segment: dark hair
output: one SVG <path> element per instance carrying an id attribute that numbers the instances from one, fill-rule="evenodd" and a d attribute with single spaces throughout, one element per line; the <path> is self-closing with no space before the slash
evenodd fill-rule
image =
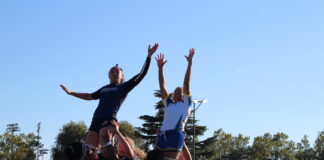
<path id="1" fill-rule="evenodd" d="M 108 73 L 108 76 L 110 76 L 110 74 L 112 70 L 112 69 L 117 68 L 121 70 L 122 74 L 122 78 L 121 83 L 125 82 L 124 81 L 124 77 L 123 70 L 122 68 L 117 65 L 119 64 L 114 65 L 116 66 L 111 67 Z"/>
<path id="2" fill-rule="evenodd" d="M 78 142 L 73 142 L 75 143 L 71 143 L 64 147 L 64 152 L 67 158 L 71 160 L 80 160 L 84 158 L 86 153 L 86 145 L 84 143 Z"/>

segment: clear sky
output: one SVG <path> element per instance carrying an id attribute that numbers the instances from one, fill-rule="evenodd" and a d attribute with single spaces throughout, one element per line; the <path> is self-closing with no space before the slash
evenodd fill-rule
<path id="1" fill-rule="evenodd" d="M 241 133 L 252 138 L 268 132 L 273 133 L 283 132 L 289 135 L 289 139 L 298 142 L 306 133 L 313 144 L 319 131 L 323 130 L 324 114 L 324 1 L 318 0 L 279 0 L 263 1 L 257 0 L 195 1 L 191 0 L 175 1 L 102 1 L 65 0 L 47 1 L 42 0 L 24 1 L 2 0 L 0 4 L 0 85 L 1 91 L 0 134 L 4 132 L 8 123 L 19 123 L 22 133 L 36 132 L 37 123 L 42 122 L 41 135 L 45 148 L 50 149 L 62 125 L 72 121 L 84 121 L 89 126 L 98 101 L 84 101 L 65 94 L 58 85 L 63 84 L 73 91 L 80 92 L 92 92 L 108 83 L 107 70 L 117 63 L 123 68 L 126 80 L 139 72 L 146 57 L 148 44 L 159 43 L 158 53 L 163 52 L 168 61 L 165 67 L 166 86 L 170 92 L 177 86 L 182 85 L 186 64 L 185 56 L 192 47 L 196 49 L 194 60 L 191 84 L 194 99 L 208 98 L 208 102 L 199 109 L 196 115 L 199 120 L 199 124 L 207 126 L 208 130 L 202 139 L 212 136 L 213 132 L 221 127 L 226 132 L 235 135 Z M 140 126 L 143 122 L 137 118 L 143 114 L 155 115 L 154 105 L 159 99 L 153 97 L 154 90 L 158 89 L 157 69 L 155 60 L 152 58 L 150 70 L 144 80 L 129 94 L 118 115 L 119 120 L 126 120 L 135 126 Z"/>

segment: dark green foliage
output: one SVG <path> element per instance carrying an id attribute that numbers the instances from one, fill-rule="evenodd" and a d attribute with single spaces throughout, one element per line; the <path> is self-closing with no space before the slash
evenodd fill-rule
<path id="1" fill-rule="evenodd" d="M 55 145 L 52 149 L 51 151 L 53 160 L 67 160 L 67 159 L 64 154 L 64 146 L 65 146 L 70 143 L 74 142 L 78 142 L 84 139 L 87 132 L 87 127 L 84 122 L 77 122 L 79 123 L 73 122 L 71 120 L 71 122 L 64 125 L 58 134 L 56 138 Z"/>
<path id="2" fill-rule="evenodd" d="M 36 157 L 36 152 L 37 148 L 42 149 L 43 145 L 38 140 L 42 138 L 37 136 L 33 133 L 25 134 L 21 133 L 17 135 L 12 133 L 6 132 L 4 134 L 0 135 L 0 159 L 7 160 L 7 159 L 16 160 L 34 160 Z"/>

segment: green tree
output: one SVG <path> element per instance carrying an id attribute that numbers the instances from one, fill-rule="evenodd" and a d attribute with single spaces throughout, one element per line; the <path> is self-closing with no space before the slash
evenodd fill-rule
<path id="1" fill-rule="evenodd" d="M 295 154 L 295 158 L 298 160 L 314 160 L 315 158 L 315 153 L 313 149 L 314 148 L 311 148 L 306 134 L 301 141 L 302 142 L 298 143 L 297 144 L 296 150 L 297 150 Z"/>
<path id="2" fill-rule="evenodd" d="M 129 137 L 133 139 L 137 147 L 141 149 L 145 149 L 145 147 L 146 147 L 144 142 L 140 135 L 135 127 L 134 127 L 127 121 L 120 121 L 119 124 L 119 129 L 121 133 L 122 133 L 124 137 Z"/>
<path id="3" fill-rule="evenodd" d="M 52 154 L 51 157 L 52 155 L 53 160 L 67 160 L 67 159 L 64 154 L 64 149 L 63 147 L 68 144 L 73 142 L 77 142 L 83 140 L 87 132 L 87 127 L 83 121 L 77 123 L 71 121 L 71 122 L 64 125 L 58 134 L 56 138 L 55 145 L 51 150 Z"/>
<path id="4" fill-rule="evenodd" d="M 273 134 L 272 143 L 273 141 L 272 155 L 273 159 L 276 160 L 293 160 L 295 159 L 294 154 L 295 144 L 293 141 L 289 141 L 288 139 L 288 135 L 284 133 L 278 133 L 274 135 Z"/>
<path id="5" fill-rule="evenodd" d="M 254 138 L 254 141 L 252 147 L 251 155 L 250 155 L 252 159 L 259 160 L 263 160 L 268 158 L 271 157 L 272 143 L 271 138 L 272 140 L 272 137 L 270 133 L 266 133 L 262 136 L 259 136 Z"/>
<path id="6" fill-rule="evenodd" d="M 7 132 L 6 132 L 2 135 L 0 135 L 0 159 L 13 160 L 33 160 L 37 157 L 35 152 L 37 147 L 42 148 L 44 144 L 39 143 L 37 137 L 37 136 L 32 133 L 27 134 L 27 135 L 22 133 L 18 135 L 15 135 L 11 133 Z"/>
<path id="7" fill-rule="evenodd" d="M 197 123 L 200 120 L 195 119 L 195 133 L 196 137 L 193 143 L 193 118 L 191 115 L 188 119 L 186 127 L 185 126 L 186 137 L 185 141 L 191 153 L 193 153 L 193 144 L 195 141 L 196 151 L 196 157 L 198 157 L 201 155 L 199 154 L 201 149 L 204 149 L 203 146 L 200 142 L 199 137 L 203 135 L 207 129 L 207 127 L 206 126 L 202 126 Z"/>
<path id="8" fill-rule="evenodd" d="M 270 133 L 265 133 L 263 137 L 260 136 L 255 138 L 253 143 L 251 155 L 252 159 L 261 160 L 265 159 L 280 160 L 294 160 L 295 158 L 294 154 L 295 150 L 294 151 L 295 146 L 294 142 L 290 141 L 288 141 L 288 135 L 287 135 L 283 133 L 278 133 L 272 136 Z"/>
<path id="9" fill-rule="evenodd" d="M 145 122 L 141 125 L 143 126 L 137 128 L 140 135 L 144 141 L 145 145 L 145 150 L 148 151 L 150 146 L 150 145 L 154 145 L 156 140 L 156 134 L 157 130 L 161 127 L 163 119 L 164 112 L 163 111 L 163 107 L 162 101 L 158 101 L 155 106 L 155 108 L 157 111 L 155 115 L 156 116 L 145 115 L 138 117 L 144 121 Z M 161 98 L 161 94 L 160 91 L 155 91 L 154 96 L 160 98 Z"/>
<path id="10" fill-rule="evenodd" d="M 205 140 L 200 142 L 203 147 L 200 149 L 200 153 L 198 153 L 200 159 L 209 160 L 237 160 L 244 159 L 248 158 L 249 150 L 250 149 L 248 145 L 250 137 L 245 137 L 241 134 L 240 134 L 236 137 L 224 132 L 222 129 L 218 129 L 220 130 L 215 131 L 213 136 Z"/>
<path id="11" fill-rule="evenodd" d="M 163 119 L 164 113 L 163 108 L 164 110 L 164 105 L 162 104 L 162 100 L 159 100 L 155 105 L 155 109 L 157 110 L 156 114 L 153 116 L 149 115 L 145 115 L 138 117 L 144 121 L 144 122 L 141 127 L 137 128 L 140 135 L 144 141 L 145 143 L 146 148 L 145 149 L 146 151 L 155 144 L 156 138 L 156 134 L 157 130 L 161 127 Z M 193 121 L 192 117 L 189 117 L 185 130 L 186 134 L 187 134 L 186 138 L 186 142 L 190 150 L 192 150 L 193 142 L 193 137 L 192 139 L 193 131 Z M 196 123 L 196 137 L 203 135 L 203 133 L 207 130 L 207 126 L 201 126 Z M 154 96 L 160 99 L 161 99 L 161 92 L 157 90 L 156 92 L 155 90 Z M 197 143 L 198 142 L 198 138 L 197 137 L 196 142 Z M 201 147 L 197 146 L 198 150 Z M 195 122 L 199 122 L 196 119 Z M 173 94 L 169 95 L 172 96 L 172 95 Z"/>
<path id="12" fill-rule="evenodd" d="M 324 130 L 320 132 L 319 133 L 315 141 L 315 143 L 314 148 L 317 160 L 324 160 Z"/>

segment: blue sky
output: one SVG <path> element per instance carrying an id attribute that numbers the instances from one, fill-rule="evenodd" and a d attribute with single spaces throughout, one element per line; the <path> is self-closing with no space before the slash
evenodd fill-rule
<path id="1" fill-rule="evenodd" d="M 41 135 L 46 148 L 50 149 L 62 125 L 71 121 L 84 121 L 89 126 L 94 111 L 99 101 L 85 101 L 66 95 L 58 85 L 63 84 L 73 91 L 82 92 L 92 92 L 108 83 L 107 72 L 110 67 L 117 63 L 123 68 L 127 80 L 139 72 L 144 62 L 148 44 L 159 43 L 158 53 L 163 52 L 168 61 L 165 67 L 165 76 L 169 92 L 182 83 L 186 65 L 185 56 L 192 47 L 196 49 L 194 60 L 191 87 L 195 99 L 207 98 L 209 102 L 201 107 L 196 114 L 200 124 L 209 127 L 203 139 L 209 137 L 216 129 L 223 128 L 225 132 L 253 137 L 262 135 L 267 132 L 273 133 L 282 132 L 288 134 L 290 139 L 297 142 L 307 133 L 312 144 L 319 131 L 323 130 L 324 114 L 324 62 L 324 2 L 319 0 L 304 1 L 300 0 L 272 1 L 259 1 L 255 0 L 237 1 L 232 0 L 224 1 L 88 1 L 39 1 L 0 1 L 0 68 L 1 76 L 0 83 L 1 91 L 0 133 L 4 133 L 7 123 L 19 123 L 22 133 L 36 132 L 37 123 L 42 122 Z M 145 114 L 155 115 L 153 104 L 159 100 L 153 96 L 153 91 L 158 89 L 157 68 L 154 58 L 146 78 L 129 94 L 118 115 L 119 120 L 127 120 L 136 127 L 142 124 L 138 117 Z"/>

